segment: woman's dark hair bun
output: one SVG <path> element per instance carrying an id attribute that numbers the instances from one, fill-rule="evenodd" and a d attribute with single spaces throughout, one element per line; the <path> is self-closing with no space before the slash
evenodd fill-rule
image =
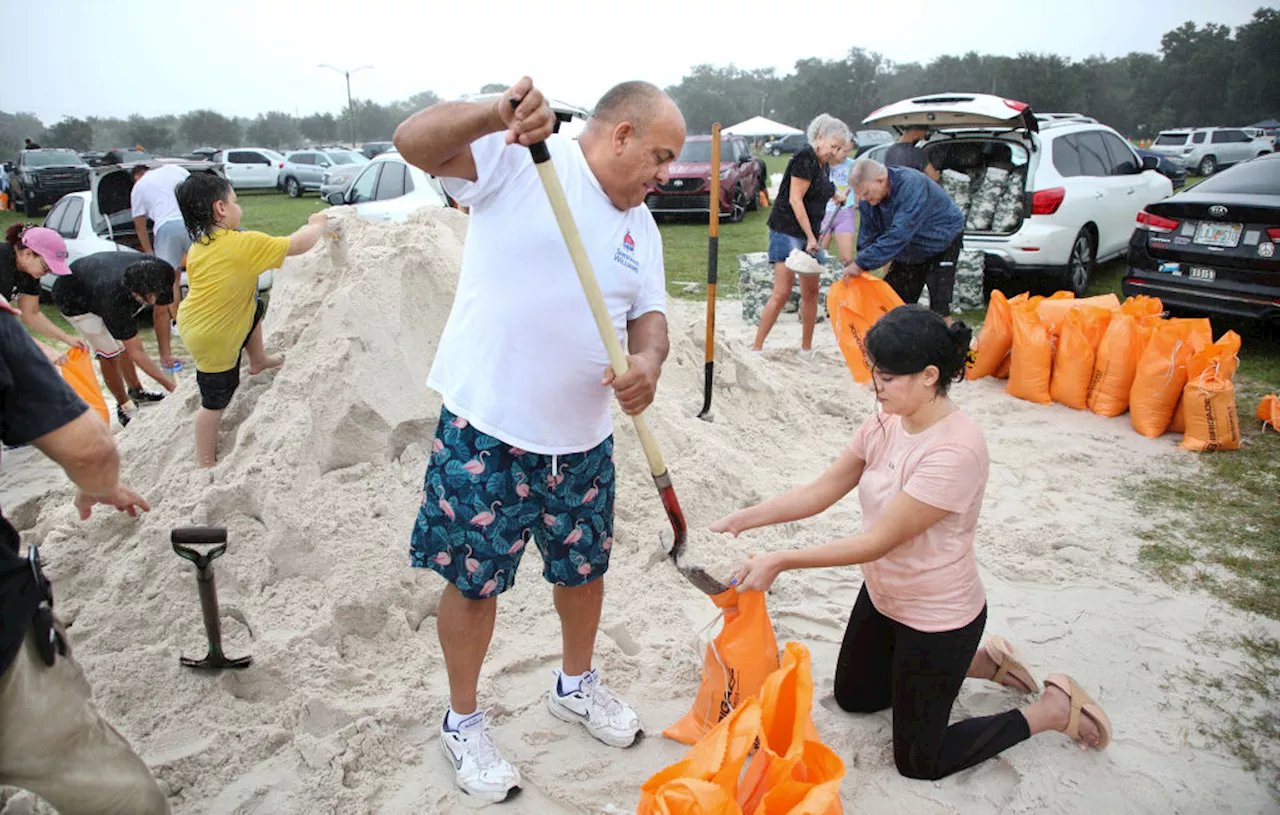
<path id="1" fill-rule="evenodd" d="M 961 321 L 955 321 L 949 327 L 943 317 L 918 304 L 911 304 L 892 309 L 875 323 L 866 336 L 866 351 L 875 367 L 886 373 L 894 375 L 915 375 L 931 365 L 939 370 L 938 392 L 946 395 L 951 383 L 964 380 L 972 333 L 971 329 Z"/>

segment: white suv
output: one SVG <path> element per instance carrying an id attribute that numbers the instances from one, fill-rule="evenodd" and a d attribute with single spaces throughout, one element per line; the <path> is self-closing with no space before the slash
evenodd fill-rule
<path id="1" fill-rule="evenodd" d="M 1210 127 L 1174 129 L 1160 132 L 1151 147 L 1151 151 L 1165 156 L 1189 171 L 1207 177 L 1228 166 L 1272 152 L 1275 145 L 1259 130 L 1256 136 L 1247 128 L 1232 128 Z"/>
<path id="2" fill-rule="evenodd" d="M 923 125 L 932 131 L 923 146 L 932 165 L 943 172 L 943 186 L 958 183 L 980 196 L 990 168 L 1003 170 L 1002 205 L 995 219 L 974 219 L 969 208 L 963 248 L 985 255 L 985 289 L 998 288 L 1002 278 L 1016 279 L 1039 288 L 1068 289 L 1083 297 L 1095 264 L 1125 254 L 1138 212 L 1173 193 L 1170 180 L 1154 170 L 1157 159 L 1142 160 L 1126 140 L 1110 127 L 1074 116 L 1041 122 L 1026 104 L 986 94 L 946 93 L 909 99 L 877 110 L 864 120 L 864 124 L 901 129 L 908 125 Z M 881 161 L 889 146 L 878 146 L 866 155 Z"/>

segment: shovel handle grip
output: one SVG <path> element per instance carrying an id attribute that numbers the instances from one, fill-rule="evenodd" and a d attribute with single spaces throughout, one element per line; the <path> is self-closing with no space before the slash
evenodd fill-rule
<path id="1" fill-rule="evenodd" d="M 227 539 L 227 531 L 225 527 L 185 527 L 172 529 L 170 537 L 172 544 L 212 544 L 225 543 Z"/>

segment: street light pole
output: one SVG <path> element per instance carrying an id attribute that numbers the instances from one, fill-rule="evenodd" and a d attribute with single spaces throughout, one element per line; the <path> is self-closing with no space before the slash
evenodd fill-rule
<path id="1" fill-rule="evenodd" d="M 351 90 L 350 77 L 352 73 L 356 73 L 362 70 L 373 68 L 370 64 L 353 69 L 340 69 L 331 65 L 325 64 L 319 64 L 318 67 L 327 68 L 344 75 L 346 82 L 346 86 L 348 102 L 348 108 L 347 113 L 349 124 L 349 132 L 351 145 L 354 150 L 355 144 L 354 114 Z"/>

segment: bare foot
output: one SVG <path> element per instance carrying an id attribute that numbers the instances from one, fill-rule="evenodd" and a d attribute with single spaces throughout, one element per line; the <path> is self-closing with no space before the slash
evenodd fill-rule
<path id="1" fill-rule="evenodd" d="M 972 678 L 976 678 L 993 681 L 999 666 L 984 646 L 979 648 L 976 652 L 967 675 Z M 999 684 L 1026 693 L 1032 693 L 1038 690 L 1016 676 L 1012 673 L 1006 673 Z"/>
<path id="2" fill-rule="evenodd" d="M 1055 685 L 1046 685 L 1041 702 L 1052 716 L 1053 729 L 1065 733 L 1068 727 L 1071 707 L 1070 698 L 1065 691 Z M 1082 750 L 1091 747 L 1097 748 L 1101 742 L 1102 732 L 1093 717 L 1082 711 L 1079 718 L 1079 736 L 1077 740 Z"/>
<path id="3" fill-rule="evenodd" d="M 267 370 L 280 367 L 284 361 L 283 357 L 266 357 L 261 366 L 255 365 L 251 363 L 249 367 L 249 371 L 250 375 L 255 375 Z"/>

